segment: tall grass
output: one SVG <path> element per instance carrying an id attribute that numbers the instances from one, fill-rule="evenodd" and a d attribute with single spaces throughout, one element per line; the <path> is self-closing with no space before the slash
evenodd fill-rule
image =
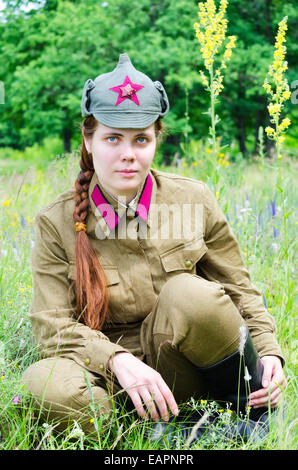
<path id="1" fill-rule="evenodd" d="M 38 356 L 28 316 L 28 312 L 32 296 L 32 277 L 30 261 L 30 254 L 34 238 L 34 217 L 39 210 L 54 200 L 57 195 L 73 186 L 79 167 L 78 152 L 59 158 L 44 169 L 39 169 L 34 166 L 28 167 L 24 173 L 15 172 L 9 176 L 0 176 L 0 386 L 1 404 L 0 419 L 0 449 L 166 449 L 166 443 L 151 443 L 146 437 L 146 423 L 135 419 L 128 413 L 114 411 L 111 418 L 97 417 L 98 438 L 92 441 L 83 434 L 79 424 L 75 423 L 64 433 L 55 433 L 55 424 L 41 421 L 33 404 L 20 385 L 21 374 Z M 283 395 L 283 400 L 286 410 L 286 416 L 273 426 L 264 445 L 264 449 L 297 449 L 297 433 L 295 429 L 297 420 L 296 403 L 297 389 L 296 356 L 297 337 L 295 326 L 295 291 L 293 287 L 289 293 L 285 273 L 285 259 L 283 233 L 283 213 L 281 205 L 280 193 L 277 189 L 278 171 L 275 164 L 262 158 L 251 163 L 242 160 L 228 165 L 219 163 L 217 169 L 220 178 L 220 191 L 215 191 L 220 203 L 241 246 L 244 261 L 249 269 L 252 279 L 263 295 L 264 303 L 275 319 L 277 326 L 277 336 L 285 357 L 285 370 L 289 384 Z M 193 145 L 188 149 L 191 154 L 188 161 L 183 161 L 180 169 L 175 167 L 161 168 L 166 171 L 178 173 L 205 181 L 215 190 L 212 182 L 208 160 L 208 146 L 202 144 L 200 149 Z M 285 158 L 280 161 L 286 183 L 283 187 L 288 209 L 295 207 L 295 179 L 296 161 Z M 294 282 L 296 224 L 291 213 L 288 218 L 288 224 L 289 274 L 293 286 Z M 229 448 L 255 449 L 254 444 L 212 439 L 208 442 L 194 444 L 193 449 L 208 448 L 214 449 Z M 198 407 L 205 411 L 210 404 L 190 402 L 187 409 Z M 182 440 L 177 443 L 178 448 L 183 449 L 185 445 Z M 222 419 L 229 419 L 225 411 Z"/>

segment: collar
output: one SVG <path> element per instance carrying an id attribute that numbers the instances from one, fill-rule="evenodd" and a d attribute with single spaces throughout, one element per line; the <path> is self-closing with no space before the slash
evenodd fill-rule
<path id="1" fill-rule="evenodd" d="M 139 189 L 137 195 L 127 207 L 121 199 L 117 200 L 104 190 L 99 181 L 96 172 L 94 172 L 90 183 L 88 192 L 91 209 L 94 214 L 100 223 L 105 232 L 110 232 L 115 229 L 118 224 L 121 217 L 126 213 L 130 217 L 140 218 L 150 226 L 150 205 L 155 198 L 156 192 L 156 183 L 151 171 L 149 171 L 144 183 Z"/>

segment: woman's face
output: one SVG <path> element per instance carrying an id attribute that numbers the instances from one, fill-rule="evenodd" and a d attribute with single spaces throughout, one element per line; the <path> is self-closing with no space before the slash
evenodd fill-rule
<path id="1" fill-rule="evenodd" d="M 157 141 L 156 137 L 154 124 L 145 129 L 116 129 L 107 127 L 100 123 L 92 137 L 84 137 L 85 145 L 88 152 L 92 153 L 94 169 L 100 182 L 105 189 L 115 197 L 125 197 L 127 203 L 134 198 L 140 185 L 144 182 L 150 168 L 155 153 Z"/>

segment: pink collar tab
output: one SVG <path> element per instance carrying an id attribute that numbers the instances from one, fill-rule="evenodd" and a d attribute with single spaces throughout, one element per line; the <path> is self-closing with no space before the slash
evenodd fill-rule
<path id="1" fill-rule="evenodd" d="M 115 229 L 119 222 L 119 218 L 117 213 L 104 196 L 98 184 L 96 184 L 92 192 L 91 197 L 93 201 L 97 208 L 100 212 L 105 221 L 111 230 Z M 151 199 L 153 184 L 152 178 L 150 174 L 148 174 L 141 194 L 138 203 L 136 210 L 136 215 L 146 222 L 148 217 L 148 213 Z"/>
<path id="2" fill-rule="evenodd" d="M 148 213 L 151 200 L 151 197 L 153 185 L 152 179 L 150 174 L 147 175 L 146 181 L 144 185 L 143 190 L 139 199 L 138 205 L 136 210 L 136 214 L 142 218 L 145 222 L 147 221 Z"/>
<path id="3" fill-rule="evenodd" d="M 91 196 L 93 201 L 97 208 L 98 209 L 105 220 L 111 231 L 112 230 L 118 225 L 119 220 L 118 216 L 116 212 L 113 208 L 108 202 L 102 193 L 98 185 L 99 184 L 96 184 L 92 192 Z"/>

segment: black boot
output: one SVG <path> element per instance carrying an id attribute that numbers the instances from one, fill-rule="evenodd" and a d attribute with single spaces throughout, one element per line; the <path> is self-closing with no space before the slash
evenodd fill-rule
<path id="1" fill-rule="evenodd" d="M 222 360 L 208 367 L 198 368 L 199 372 L 209 387 L 211 398 L 217 401 L 231 402 L 231 408 L 239 413 L 245 414 L 249 394 L 262 388 L 263 365 L 254 347 L 248 328 L 247 327 L 245 343 L 242 351 L 238 350 L 236 352 Z M 268 415 L 268 409 L 264 407 L 256 409 L 251 408 L 249 414 L 250 420 L 258 421 L 262 415 Z"/>
<path id="2" fill-rule="evenodd" d="M 163 444 L 169 449 L 179 448 L 179 443 L 183 445 L 188 444 L 188 447 L 198 442 L 201 448 L 209 448 L 220 443 L 227 445 L 238 443 L 245 443 L 249 442 L 258 447 L 262 447 L 267 436 L 267 430 L 265 425 L 260 422 L 256 423 L 250 419 L 230 419 L 229 422 L 223 423 L 219 414 L 214 411 L 206 416 L 206 420 L 203 412 L 197 412 L 196 415 L 185 417 L 181 416 L 170 418 L 169 422 L 160 421 L 148 426 L 145 435 L 152 442 L 157 441 Z"/>

